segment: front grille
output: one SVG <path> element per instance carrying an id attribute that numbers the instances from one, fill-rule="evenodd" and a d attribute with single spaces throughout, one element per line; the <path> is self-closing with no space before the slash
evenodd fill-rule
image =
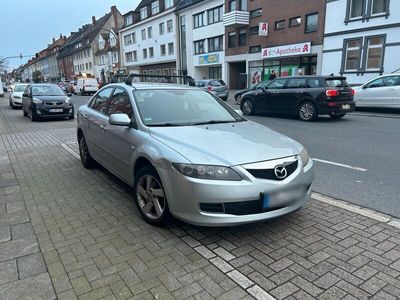
<path id="1" fill-rule="evenodd" d="M 45 102 L 44 103 L 44 104 L 49 106 L 58 105 L 62 105 L 65 103 L 62 101 L 55 102 L 51 101 L 53 102 L 47 101 Z"/>
<path id="2" fill-rule="evenodd" d="M 287 175 L 286 177 L 282 179 L 278 178 L 275 174 L 274 169 L 247 169 L 248 172 L 254 176 L 254 177 L 263 179 L 276 180 L 280 181 L 285 179 L 295 172 L 294 171 L 298 168 L 298 162 L 297 160 L 293 162 L 293 163 L 285 165 L 285 167 L 287 171 Z"/>
<path id="3" fill-rule="evenodd" d="M 227 203 L 200 203 L 200 209 L 205 212 L 216 213 L 222 213 L 234 215 L 239 215 L 237 216 L 243 215 L 258 214 L 271 211 L 277 210 L 283 207 L 278 207 L 266 209 L 262 209 L 261 200 L 252 200 L 250 201 L 246 201 Z"/>

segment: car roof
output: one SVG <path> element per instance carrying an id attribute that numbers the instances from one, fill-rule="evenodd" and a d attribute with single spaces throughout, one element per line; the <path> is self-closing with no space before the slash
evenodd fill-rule
<path id="1" fill-rule="evenodd" d="M 50 85 L 55 86 L 59 87 L 58 86 L 57 84 L 49 83 L 28 83 L 32 86 L 46 86 Z"/>
<path id="2" fill-rule="evenodd" d="M 184 90 L 186 89 L 193 90 L 198 90 L 198 88 L 186 85 L 178 84 L 165 83 L 143 82 L 133 82 L 131 86 L 125 83 L 114 83 L 104 86 L 107 87 L 117 87 L 117 86 L 125 88 L 130 88 L 133 90 L 145 90 L 164 89 L 168 89 L 173 90 L 180 89 Z"/>

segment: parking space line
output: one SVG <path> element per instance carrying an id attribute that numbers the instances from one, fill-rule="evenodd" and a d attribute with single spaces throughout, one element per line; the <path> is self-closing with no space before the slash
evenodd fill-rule
<path id="1" fill-rule="evenodd" d="M 345 168 L 347 168 L 363 172 L 367 171 L 368 169 L 363 168 L 349 165 L 338 163 L 330 161 L 314 158 L 313 157 L 313 161 L 315 161 L 323 163 L 337 166 Z"/>

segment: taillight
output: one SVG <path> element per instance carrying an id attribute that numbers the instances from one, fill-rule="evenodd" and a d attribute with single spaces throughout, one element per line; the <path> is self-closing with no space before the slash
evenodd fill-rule
<path id="1" fill-rule="evenodd" d="M 351 89 L 351 95 L 353 95 L 353 97 L 356 93 L 357 92 L 353 89 Z"/>
<path id="2" fill-rule="evenodd" d="M 214 88 L 210 86 L 208 86 L 208 91 L 214 91 Z"/>
<path id="3" fill-rule="evenodd" d="M 339 95 L 339 92 L 336 90 L 326 90 L 326 96 L 331 97 L 335 97 Z"/>

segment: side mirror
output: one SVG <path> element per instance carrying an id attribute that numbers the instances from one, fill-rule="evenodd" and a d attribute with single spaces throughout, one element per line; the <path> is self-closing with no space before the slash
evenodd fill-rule
<path id="1" fill-rule="evenodd" d="M 263 93 L 264 92 L 268 92 L 268 90 L 266 86 L 265 86 L 263 87 L 262 88 Z"/>
<path id="2" fill-rule="evenodd" d="M 109 123 L 110 125 L 123 126 L 128 126 L 131 124 L 131 120 L 127 114 L 117 113 L 119 114 L 114 114 L 110 115 L 109 119 Z"/>

